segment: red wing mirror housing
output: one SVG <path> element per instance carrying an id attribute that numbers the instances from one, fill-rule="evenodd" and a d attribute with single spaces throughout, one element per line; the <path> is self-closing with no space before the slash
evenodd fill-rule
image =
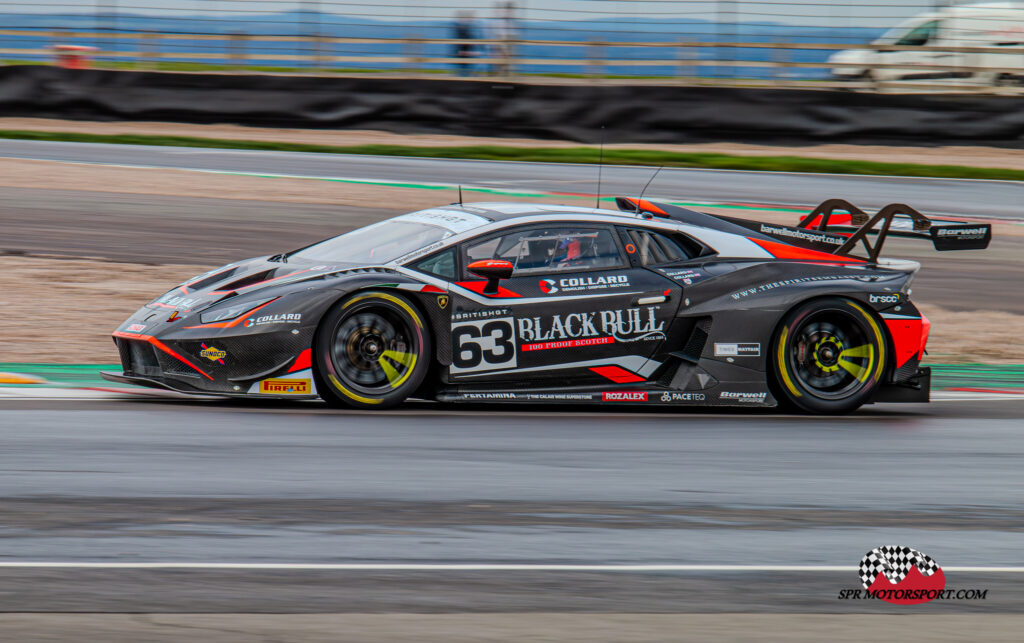
<path id="1" fill-rule="evenodd" d="M 512 263 L 504 260 L 488 259 L 473 262 L 467 266 L 468 270 L 473 274 L 487 279 L 487 283 L 483 289 L 482 293 L 486 295 L 494 295 L 498 294 L 498 285 L 500 280 L 510 278 L 513 273 L 514 267 Z"/>

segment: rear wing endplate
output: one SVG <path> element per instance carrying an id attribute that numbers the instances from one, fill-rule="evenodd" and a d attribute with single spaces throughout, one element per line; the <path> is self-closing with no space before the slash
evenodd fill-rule
<path id="1" fill-rule="evenodd" d="M 824 233 L 835 233 L 845 237 L 845 241 L 831 253 L 850 257 L 858 244 L 862 245 L 870 262 L 877 262 L 885 241 L 890 235 L 909 238 L 930 239 L 937 251 L 986 249 L 991 241 L 991 224 L 986 224 L 930 219 L 906 204 L 895 203 L 887 205 L 873 215 L 868 214 L 848 201 L 841 199 L 831 199 L 822 203 L 798 223 L 796 230 L 812 230 Z M 842 217 L 836 215 L 836 211 L 845 212 L 850 216 Z M 869 234 L 874 236 L 874 242 L 868 239 Z M 840 220 L 831 224 L 833 218 Z"/>

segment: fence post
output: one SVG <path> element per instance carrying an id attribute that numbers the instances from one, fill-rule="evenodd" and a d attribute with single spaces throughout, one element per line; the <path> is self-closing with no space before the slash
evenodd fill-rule
<path id="1" fill-rule="evenodd" d="M 158 44 L 161 35 L 153 32 L 146 32 L 141 35 L 140 44 L 141 56 L 136 65 L 137 68 L 142 69 L 156 70 L 159 66 L 158 60 L 160 55 Z"/>
<path id="2" fill-rule="evenodd" d="M 420 36 L 415 36 L 404 39 L 402 43 L 404 62 L 407 72 L 411 74 L 416 74 L 421 71 L 420 66 L 422 65 L 423 51 L 423 42 Z"/>
<path id="3" fill-rule="evenodd" d="M 605 53 L 605 43 L 598 41 L 588 40 L 586 51 L 587 64 L 588 74 L 595 80 L 600 80 L 602 69 L 602 63 Z"/>
<path id="4" fill-rule="evenodd" d="M 681 84 L 685 84 L 687 78 L 698 80 L 699 67 L 695 63 L 698 53 L 695 49 L 686 45 L 686 40 L 681 37 L 678 41 L 679 45 L 677 54 L 679 63 L 677 69 L 677 76 Z"/>
<path id="5" fill-rule="evenodd" d="M 317 68 L 324 69 L 328 63 L 328 55 L 326 52 L 330 46 L 329 38 L 321 33 L 314 37 L 315 43 L 315 64 Z"/>
<path id="6" fill-rule="evenodd" d="M 243 67 L 247 64 L 248 54 L 247 50 L 249 35 L 246 33 L 241 33 L 237 32 L 231 34 L 229 39 L 230 47 L 229 59 L 232 66 Z"/>

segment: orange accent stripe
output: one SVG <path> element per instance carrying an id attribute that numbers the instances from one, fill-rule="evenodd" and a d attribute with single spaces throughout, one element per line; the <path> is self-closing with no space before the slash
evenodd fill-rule
<path id="1" fill-rule="evenodd" d="M 121 338 L 145 341 L 162 351 L 187 365 L 211 381 L 215 379 L 181 355 L 169 347 L 152 336 L 135 333 L 131 333 L 119 331 L 115 331 L 112 335 Z"/>
<path id="2" fill-rule="evenodd" d="M 646 200 L 640 200 L 627 197 L 627 200 L 637 206 L 641 210 L 661 215 L 668 216 L 667 212 L 658 206 Z"/>
<path id="3" fill-rule="evenodd" d="M 300 353 L 291 367 L 287 372 L 290 373 L 310 368 L 311 366 L 311 349 L 306 349 Z"/>
<path id="4" fill-rule="evenodd" d="M 590 370 L 616 383 L 625 383 L 642 382 L 646 379 L 618 366 L 602 366 L 600 367 L 591 367 Z"/>
<path id="5" fill-rule="evenodd" d="M 774 257 L 780 259 L 788 259 L 810 261 L 823 261 L 831 263 L 864 263 L 863 260 L 826 253 L 811 249 L 802 248 L 783 243 L 746 237 L 751 241 L 770 253 Z"/>
<path id="6" fill-rule="evenodd" d="M 231 328 L 236 326 L 244 321 L 246 317 L 252 314 L 274 302 L 277 299 L 275 299 L 253 309 L 240 314 L 237 318 L 232 321 L 198 325 L 194 326 L 183 327 L 183 329 L 212 328 Z"/>
<path id="7" fill-rule="evenodd" d="M 309 272 L 313 269 L 309 268 L 284 275 L 267 280 L 248 285 L 238 289 L 238 291 L 242 291 L 267 284 L 296 275 Z"/>
<path id="8" fill-rule="evenodd" d="M 184 284 L 186 287 L 204 280 L 213 278 L 224 274 L 225 273 L 229 272 L 232 268 L 227 268 L 216 273 L 207 275 L 206 277 L 201 276 L 191 281 Z"/>
<path id="9" fill-rule="evenodd" d="M 487 284 L 487 281 L 466 281 L 462 282 L 456 282 L 456 285 L 483 295 L 483 291 Z M 502 298 L 517 298 L 522 296 L 499 285 L 497 295 L 485 295 L 489 297 Z"/>

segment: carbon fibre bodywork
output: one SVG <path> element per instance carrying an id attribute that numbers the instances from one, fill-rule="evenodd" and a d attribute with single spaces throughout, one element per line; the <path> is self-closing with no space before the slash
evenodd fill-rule
<path id="1" fill-rule="evenodd" d="M 884 374 L 873 398 L 878 401 L 928 401 L 928 371 L 920 367 L 929 324 L 909 300 L 909 286 L 917 266 L 911 262 L 874 262 L 832 255 L 712 216 L 686 210 L 676 218 L 654 218 L 637 206 L 636 213 L 526 204 L 471 204 L 445 207 L 409 215 L 449 220 L 450 232 L 444 240 L 377 264 L 310 262 L 284 254 L 232 264 L 192 279 L 141 308 L 112 334 L 120 353 L 123 373 L 104 373 L 108 379 L 198 394 L 303 399 L 318 398 L 312 353 L 321 319 L 332 307 L 358 291 L 387 291 L 401 295 L 423 313 L 433 339 L 432 369 L 416 396 L 448 402 L 600 403 L 699 406 L 776 406 L 770 351 L 784 316 L 799 304 L 822 297 L 843 297 L 863 308 L 885 338 Z M 466 271 L 466 246 L 514 232 L 556 225 L 607 231 L 618 253 L 611 265 L 552 271 L 522 270 L 503 281 L 496 295 L 484 295 L 484 281 Z M 668 237 L 683 256 L 648 262 L 633 246 L 638 232 Z M 451 251 L 454 272 L 443 276 L 422 268 L 425 261 Z"/>

